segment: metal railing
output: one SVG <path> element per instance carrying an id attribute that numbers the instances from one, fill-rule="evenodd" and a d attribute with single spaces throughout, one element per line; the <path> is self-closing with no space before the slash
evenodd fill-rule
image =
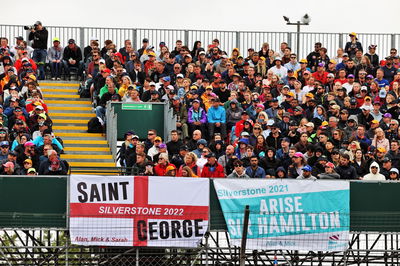
<path id="1" fill-rule="evenodd" d="M 151 45 L 158 47 L 159 42 L 164 41 L 171 51 L 174 48 L 176 40 L 182 40 L 191 50 L 195 41 L 200 40 L 204 48 L 216 38 L 220 39 L 220 47 L 229 54 L 233 48 L 239 48 L 242 54 L 246 56 L 248 48 L 260 49 L 262 43 L 268 42 L 273 50 L 278 51 L 281 42 L 287 42 L 293 51 L 297 51 L 297 32 L 267 32 L 245 31 L 190 30 L 174 29 L 150 29 L 128 28 L 106 28 L 84 27 L 49 26 L 45 25 L 49 32 L 49 46 L 54 37 L 60 38 L 61 44 L 65 45 L 70 38 L 73 38 L 82 48 L 88 45 L 91 37 L 96 37 L 102 45 L 105 40 L 110 39 L 119 47 L 124 47 L 124 40 L 128 39 L 132 41 L 134 48 L 139 48 L 143 38 L 148 38 Z M 300 41 L 299 58 L 304 58 L 307 54 L 313 50 L 313 46 L 315 42 L 321 42 L 323 46 L 328 49 L 328 55 L 331 57 L 336 56 L 336 52 L 339 47 L 344 47 L 349 38 L 347 33 L 318 33 L 304 32 L 300 34 Z M 389 55 L 390 49 L 399 47 L 400 38 L 400 34 L 360 33 L 358 36 L 359 40 L 363 45 L 365 53 L 370 44 L 378 44 L 377 53 L 381 58 Z M 10 41 L 12 45 L 15 37 L 20 36 L 27 38 L 29 32 L 25 31 L 22 25 L 0 25 L 0 36 L 7 37 Z"/>
<path id="2" fill-rule="evenodd" d="M 106 135 L 107 141 L 111 151 L 113 159 L 115 160 L 116 159 L 117 147 L 117 114 L 114 113 L 114 108 L 112 108 L 111 102 L 110 100 L 107 104 L 106 109 L 106 122 L 107 120 L 106 127 Z"/>

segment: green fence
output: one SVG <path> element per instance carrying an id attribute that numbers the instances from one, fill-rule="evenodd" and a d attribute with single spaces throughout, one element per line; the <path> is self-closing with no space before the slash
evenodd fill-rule
<path id="1" fill-rule="evenodd" d="M 147 138 L 147 132 L 149 129 L 153 129 L 157 130 L 158 135 L 165 139 L 168 137 L 170 130 L 175 129 L 175 125 L 171 110 L 170 110 L 168 105 L 163 103 L 130 103 L 112 102 L 111 107 L 117 116 L 117 136 L 118 140 L 123 140 L 124 134 L 126 132 L 132 130 L 142 139 Z"/>
<path id="2" fill-rule="evenodd" d="M 48 177 L 44 176 L 26 177 L 21 177 L 17 176 L 11 177 L 2 176 L 0 179 L 0 228 L 66 228 L 67 222 L 67 177 Z M 396 182 L 360 182 L 356 181 L 350 183 L 350 211 L 351 231 L 356 232 L 360 231 L 379 232 L 400 232 L 400 192 L 400 183 Z M 213 182 L 210 182 L 210 224 L 211 230 L 226 230 L 226 226 L 220 205 L 215 192 Z"/>
<path id="3" fill-rule="evenodd" d="M 22 177 L 18 176 L 10 177 L 2 176 L 0 179 L 0 227 L 5 228 L 66 228 L 67 220 L 67 177 L 46 177 L 48 176 Z"/>

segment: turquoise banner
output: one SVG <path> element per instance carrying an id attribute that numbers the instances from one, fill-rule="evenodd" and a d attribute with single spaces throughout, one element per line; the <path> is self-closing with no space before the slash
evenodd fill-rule
<path id="1" fill-rule="evenodd" d="M 223 212 L 231 240 L 239 243 L 242 237 L 244 217 L 244 209 L 247 204 L 250 208 L 250 214 L 247 239 L 248 247 L 263 249 L 288 249 L 297 250 L 302 249 L 323 251 L 344 250 L 347 246 L 350 222 L 349 195 L 349 183 L 342 181 L 333 181 L 327 182 L 300 180 L 238 180 L 226 179 L 224 180 L 214 180 L 215 189 Z"/>

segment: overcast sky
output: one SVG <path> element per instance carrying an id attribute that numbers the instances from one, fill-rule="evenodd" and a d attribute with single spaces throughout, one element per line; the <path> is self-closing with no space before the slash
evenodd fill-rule
<path id="1" fill-rule="evenodd" d="M 37 20 L 41 20 L 44 25 L 59 26 L 88 26 L 111 27 L 146 28 L 163 28 L 227 30 L 270 31 L 295 31 L 295 27 L 285 25 L 282 16 L 286 15 L 294 21 L 299 20 L 306 12 L 310 15 L 312 20 L 309 26 L 302 27 L 302 31 L 315 32 L 348 32 L 383 33 L 399 33 L 397 22 L 398 12 L 398 5 L 396 0 L 383 0 L 379 1 L 371 0 L 358 1 L 338 0 L 333 1 L 315 0 L 248 0 L 244 1 L 230 0 L 205 0 L 199 1 L 185 0 L 154 0 L 150 1 L 120 0 L 113 1 L 73 0 L 64 1 L 44 0 L 19 0 L 17 5 L 12 4 L 2 5 L 2 15 L 0 19 L 0 24 L 16 24 L 31 25 Z M 19 7 L 24 7 L 23 15 L 19 12 Z"/>

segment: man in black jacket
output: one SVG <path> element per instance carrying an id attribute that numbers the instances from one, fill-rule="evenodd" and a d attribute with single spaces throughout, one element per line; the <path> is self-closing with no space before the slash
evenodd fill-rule
<path id="1" fill-rule="evenodd" d="M 78 72 L 78 77 L 82 78 L 83 69 L 82 54 L 81 48 L 77 46 L 74 39 L 70 39 L 68 42 L 68 46 L 64 48 L 63 57 L 63 63 L 65 71 L 66 79 L 70 79 L 70 68 L 76 68 Z"/>
<path id="2" fill-rule="evenodd" d="M 356 169 L 352 166 L 350 164 L 350 158 L 348 154 L 342 154 L 340 158 L 340 165 L 334 169 L 340 175 L 340 179 L 358 179 Z"/>
<path id="3" fill-rule="evenodd" d="M 44 80 L 45 78 L 45 73 L 44 68 L 46 60 L 47 54 L 47 50 L 48 32 L 46 28 L 41 25 L 43 24 L 39 21 L 36 21 L 33 28 L 30 31 L 28 38 L 32 43 L 32 48 L 34 48 L 32 59 L 36 62 L 37 66 L 38 64 L 39 74 L 38 79 L 40 80 Z"/>

